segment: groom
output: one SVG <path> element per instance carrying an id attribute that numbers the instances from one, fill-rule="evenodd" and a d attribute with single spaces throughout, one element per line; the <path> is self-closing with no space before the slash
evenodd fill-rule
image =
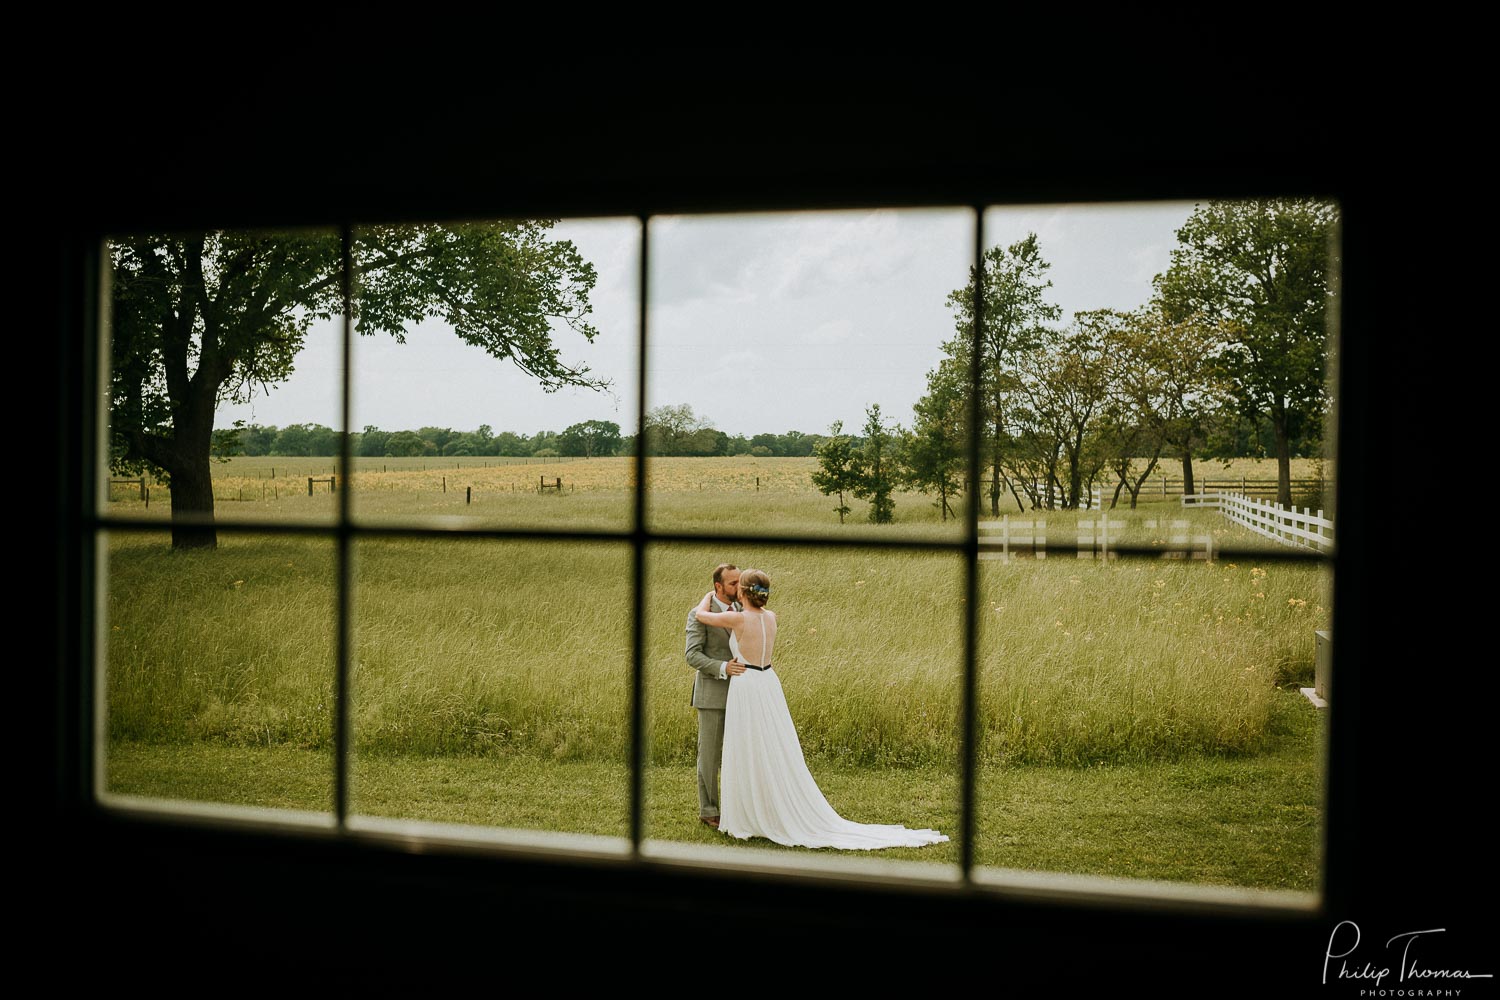
<path id="1" fill-rule="evenodd" d="M 689 613 L 686 628 L 686 661 L 696 672 L 691 703 L 698 711 L 697 772 L 700 821 L 715 828 L 719 826 L 719 781 L 723 744 L 725 713 L 730 678 L 745 673 L 745 665 L 735 660 L 729 646 L 731 630 L 698 623 L 696 604 Z M 712 575 L 714 594 L 711 610 L 718 612 L 729 610 L 743 610 L 738 601 L 738 583 L 741 573 L 735 566 L 725 563 L 715 568 Z"/>

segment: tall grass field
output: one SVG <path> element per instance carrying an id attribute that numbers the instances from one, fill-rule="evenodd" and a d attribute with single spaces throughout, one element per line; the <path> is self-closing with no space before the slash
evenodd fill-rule
<path id="1" fill-rule="evenodd" d="M 643 601 L 649 757 L 652 767 L 690 776 L 697 738 L 684 648 L 686 612 L 709 589 L 711 567 L 724 561 L 769 572 L 780 630 L 775 662 L 813 771 L 953 773 L 957 765 L 965 617 L 963 560 L 955 553 L 664 543 L 648 548 L 644 594 L 630 593 L 631 549 L 625 542 L 525 542 L 457 538 L 359 539 L 353 563 L 352 745 L 362 767 L 393 774 L 402 760 L 492 761 L 508 768 L 618 768 L 627 757 L 632 601 Z M 1312 680 L 1315 630 L 1329 626 L 1329 577 L 1322 567 L 1281 562 L 1078 558 L 1077 522 L 1096 512 L 1019 512 L 1013 518 L 1047 520 L 1048 556 L 980 563 L 978 757 L 988 775 L 1019 768 L 1179 767 L 1284 754 L 1291 739 L 1311 754 L 1301 702 L 1285 688 Z M 331 751 L 336 556 L 331 538 L 224 531 L 214 551 L 173 552 L 166 530 L 112 533 L 107 539 L 106 727 L 119 786 L 163 790 L 142 776 L 140 761 L 157 754 L 314 753 Z M 352 482 L 355 516 L 386 521 L 441 516 L 555 528 L 624 527 L 630 510 L 629 461 L 607 460 L 357 472 Z M 744 459 L 654 460 L 650 472 L 652 524 L 676 529 L 958 536 L 924 496 L 900 494 L 895 525 L 838 524 L 830 501 L 807 483 L 808 460 Z M 1268 544 L 1208 510 L 1184 510 L 1174 498 L 1112 513 L 1111 538 L 1143 544 L 1167 540 L 1175 520 L 1219 546 Z M 299 520 L 332 514 L 332 494 L 307 495 L 305 477 L 277 498 L 219 502 L 219 516 Z M 563 477 L 561 494 L 499 487 L 518 472 Z M 248 492 L 249 469 L 236 460 L 218 490 Z M 110 510 L 145 515 L 147 507 L 117 486 Z M 166 518 L 166 499 L 154 492 L 148 515 Z M 570 827 L 541 815 L 522 825 Z M 1316 766 L 1306 772 L 1316 800 Z"/>
<path id="2" fill-rule="evenodd" d="M 454 517 L 483 526 L 569 528 L 579 530 L 629 530 L 633 513 L 635 459 L 626 457 L 594 459 L 448 458 L 360 458 L 345 472 L 334 458 L 267 457 L 237 457 L 215 465 L 216 516 L 223 521 L 275 518 L 331 521 L 339 503 L 333 487 L 353 484 L 352 507 L 355 517 L 374 523 L 400 523 L 416 516 Z M 846 496 L 853 512 L 842 526 L 832 512 L 837 500 L 819 494 L 810 481 L 816 459 L 735 457 L 713 458 L 654 458 L 647 460 L 648 522 L 662 530 L 791 530 L 815 534 L 906 536 L 952 539 L 961 538 L 962 520 L 943 521 L 932 498 L 913 493 L 897 493 L 896 524 L 877 527 L 865 523 L 867 504 Z M 150 502 L 142 502 L 136 480 L 109 485 L 107 510 L 133 516 L 168 516 L 170 491 L 148 480 Z M 1240 459 L 1228 463 L 1199 463 L 1198 478 L 1275 482 L 1275 463 Z M 1181 517 L 1180 495 L 1162 494 L 1153 479 L 1140 492 L 1141 510 L 1165 517 Z M 1291 467 L 1294 480 L 1327 476 L 1329 464 L 1298 458 Z M 1035 517 L 1007 493 L 1000 498 L 1000 514 L 1023 519 Z M 1042 512 L 1049 525 L 1071 526 L 1072 514 Z M 1322 506 L 1321 497 L 1293 496 L 1298 505 Z M 1114 492 L 1111 483 L 1097 483 L 1107 506 Z M 561 480 L 562 492 L 538 490 L 542 483 L 554 485 Z M 1160 467 L 1160 471 L 1180 479 L 1180 467 Z M 980 484 L 986 500 L 981 516 L 989 518 L 987 484 Z M 1118 514 L 1124 514 L 1130 497 L 1122 491 Z"/>

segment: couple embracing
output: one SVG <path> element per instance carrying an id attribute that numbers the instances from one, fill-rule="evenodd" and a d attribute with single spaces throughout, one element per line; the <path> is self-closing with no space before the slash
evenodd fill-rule
<path id="1" fill-rule="evenodd" d="M 777 632 L 776 614 L 768 610 L 772 582 L 765 573 L 750 568 L 743 573 L 727 562 L 712 571 L 713 588 L 687 616 L 686 660 L 696 673 L 692 701 L 699 717 L 697 771 L 700 821 L 741 840 L 760 835 L 781 845 L 858 850 L 922 846 L 950 839 L 931 829 L 913 830 L 900 825 L 861 824 L 843 819 L 831 807 L 808 770 L 772 658 Z"/>

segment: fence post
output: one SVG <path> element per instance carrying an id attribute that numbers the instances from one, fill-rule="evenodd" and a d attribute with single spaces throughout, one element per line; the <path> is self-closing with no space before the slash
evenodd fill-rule
<path id="1" fill-rule="evenodd" d="M 313 496 L 313 477 L 308 477 L 307 485 L 308 493 L 309 497 Z"/>
<path id="2" fill-rule="evenodd" d="M 146 497 L 146 487 L 144 474 L 142 474 L 139 479 L 140 487 L 140 496 L 143 501 Z"/>
<path id="3" fill-rule="evenodd" d="M 336 494 L 337 490 L 336 479 L 336 473 L 330 476 L 330 492 Z"/>
<path id="4" fill-rule="evenodd" d="M 442 492 L 446 494 L 446 476 L 442 476 Z"/>
<path id="5" fill-rule="evenodd" d="M 466 487 L 466 505 L 471 503 L 472 497 L 472 487 Z"/>

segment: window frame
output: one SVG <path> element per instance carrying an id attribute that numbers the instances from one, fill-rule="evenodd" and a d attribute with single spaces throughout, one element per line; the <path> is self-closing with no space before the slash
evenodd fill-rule
<path id="1" fill-rule="evenodd" d="M 631 527 L 622 531 L 363 525 L 352 516 L 352 489 L 338 490 L 337 521 L 329 526 L 246 520 L 216 523 L 217 531 L 240 534 L 313 534 L 331 537 L 336 545 L 335 684 L 333 808 L 331 820 L 276 811 L 143 800 L 109 794 L 103 787 L 103 700 L 104 652 L 103 588 L 94 591 L 90 691 L 92 723 L 84 732 L 91 808 L 164 820 L 361 839 L 398 848 L 419 840 L 426 850 L 493 850 L 524 859 L 702 871 L 703 860 L 646 836 L 645 614 L 643 601 L 632 601 L 629 712 L 629 827 L 623 852 L 558 833 L 470 828 L 352 816 L 349 805 L 350 719 L 349 664 L 353 648 L 352 551 L 360 539 L 426 537 L 573 543 L 586 539 L 630 544 L 632 592 L 643 592 L 648 548 L 666 543 L 795 545 L 829 549 L 891 549 L 950 553 L 963 557 L 965 604 L 961 719 L 959 859 L 956 873 L 850 859 L 816 858 L 811 864 L 745 848 L 736 849 L 739 873 L 765 878 L 806 880 L 825 887 L 854 881 L 869 889 L 1026 898 L 1073 906 L 1104 901 L 1127 908 L 1173 908 L 1183 912 L 1257 913 L 1283 916 L 1317 914 L 1327 906 L 1326 795 L 1324 825 L 1323 885 L 1312 893 L 1089 877 L 1056 872 L 1023 872 L 975 865 L 978 706 L 979 504 L 967 504 L 964 535 L 958 540 L 848 539 L 777 533 L 675 532 L 649 525 L 648 455 L 636 448 Z M 161 532 L 169 522 L 109 515 L 99 492 L 106 413 L 95 411 L 84 455 L 97 456 L 83 478 L 95 480 L 80 527 L 88 560 L 100 580 L 104 572 L 104 536 L 111 530 Z M 352 248 L 357 226 L 380 219 L 361 219 L 338 226 L 343 245 L 343 295 L 340 466 L 353 469 L 350 435 L 353 381 Z M 644 424 L 648 403 L 651 218 L 660 213 L 634 215 L 639 227 L 636 434 Z M 96 279 L 92 319 L 97 329 L 92 364 L 97 399 L 107 399 L 107 305 L 110 298 L 107 244 L 96 240 L 87 266 Z M 1337 570 L 1338 550 L 1224 549 L 1219 557 L 1321 563 Z M 996 202 L 930 207 L 970 210 L 973 223 L 972 267 L 984 268 L 985 214 Z M 983 302 L 980 283 L 976 283 L 971 382 L 978 385 Z M 981 436 L 970 433 L 967 460 L 969 482 L 981 482 Z M 1163 547 L 1115 546 L 1118 558 L 1159 558 Z M 970 392 L 969 427 L 978 423 L 978 392 Z M 1339 324 L 1334 322 L 1329 342 L 1336 342 Z"/>
<path id="2" fill-rule="evenodd" d="M 416 947 L 494 946 L 496 926 L 511 947 L 540 945 L 605 918 L 638 954 L 665 931 L 709 939 L 702 904 L 758 921 L 784 950 L 812 941 L 822 956 L 869 948 L 895 927 L 925 959 L 992 962 L 1011 985 L 1085 979 L 1115 985 L 1139 970 L 1147 980 L 1280 985 L 1312 981 L 1333 921 L 1344 916 L 1405 931 L 1487 892 L 1482 826 L 1395 821 L 1387 799 L 1392 783 L 1423 802 L 1465 802 L 1474 790 L 1447 754 L 1490 726 L 1478 704 L 1408 685 L 1382 646 L 1388 629 L 1451 612 L 1419 590 L 1392 595 L 1382 576 L 1431 573 L 1425 547 L 1382 553 L 1374 506 L 1384 437 L 1372 433 L 1382 344 L 1407 334 L 1390 302 L 1410 293 L 1395 272 L 1389 185 L 1374 165 L 1411 154 L 1403 129 L 1356 131 L 1348 105 L 1362 93 L 1334 61 L 1326 88 L 1253 82 L 1158 115 L 1163 88 L 1112 89 L 1097 114 L 1037 96 L 999 101 L 985 88 L 840 85 L 837 97 L 803 85 L 703 87 L 626 81 L 589 95 L 581 125 L 612 147 L 599 156 L 538 157 L 525 137 L 554 134 L 554 107 L 507 102 L 504 124 L 495 123 L 493 93 L 454 104 L 450 92 L 407 126 L 385 106 L 343 101 L 297 113 L 306 96 L 257 109 L 247 90 L 227 115 L 216 93 L 182 97 L 183 108 L 164 129 L 131 114 L 60 118 L 35 153 L 58 168 L 41 184 L 42 250 L 22 263 L 47 305 L 40 343 L 56 390 L 45 467 L 60 499 L 49 506 L 54 666 L 35 680 L 52 717 L 38 802 L 47 818 L 42 858 L 56 927 L 133 899 L 138 916 L 113 952 L 136 963 L 130 943 L 159 944 L 147 920 L 175 931 L 182 943 L 222 951 L 222 929 L 250 932 L 289 916 L 262 892 L 296 893 L 328 875 L 337 908 L 292 924 L 324 943 L 363 938 Z M 84 542 L 94 475 L 84 443 L 99 405 L 90 316 L 98 315 L 98 241 L 106 232 L 328 224 L 341 220 L 639 215 L 829 208 L 1175 200 L 1276 195 L 1327 196 L 1342 205 L 1344 327 L 1355 332 L 1337 358 L 1340 560 L 1335 604 L 1338 705 L 1328 724 L 1321 914 L 1147 906 L 1026 891 L 929 893 L 841 880 L 752 880 L 707 867 L 693 872 L 443 848 L 320 835 L 100 810 L 92 804 L 87 732 L 94 693 L 89 631 L 96 567 Z M 323 150 L 330 135 L 379 137 L 377 155 L 357 166 L 299 160 L 297 149 Z M 439 906 L 484 920 L 485 934 L 440 936 L 422 923 Z M 208 877 L 236 902 L 214 910 L 212 928 L 198 919 L 193 885 Z M 1427 710 L 1447 723 L 1435 740 L 1414 738 L 1411 714 Z M 246 122 L 260 110 L 265 133 L 291 136 L 291 142 L 246 143 Z M 108 957 L 112 942 L 85 938 L 74 952 Z M 82 164 L 99 165 L 109 184 L 77 183 Z M 114 77 L 98 90 L 116 94 L 128 78 Z M 1227 122 L 1225 107 L 1254 112 Z"/>

